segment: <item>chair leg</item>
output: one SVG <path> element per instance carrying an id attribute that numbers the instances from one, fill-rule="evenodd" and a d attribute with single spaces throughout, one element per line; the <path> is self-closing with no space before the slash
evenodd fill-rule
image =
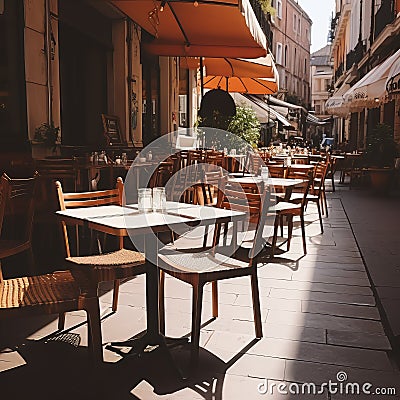
<path id="1" fill-rule="evenodd" d="M 65 326 L 65 313 L 59 313 L 58 326 L 58 330 L 63 330 Z"/>
<path id="2" fill-rule="evenodd" d="M 301 224 L 301 230 L 302 234 L 303 248 L 304 254 L 307 254 L 306 243 L 305 226 L 304 219 L 304 215 L 302 212 L 300 216 Z"/>
<path id="3" fill-rule="evenodd" d="M 208 236 L 209 226 L 205 226 L 205 232 L 203 240 L 203 248 L 206 248 L 207 244 Z"/>
<path id="4" fill-rule="evenodd" d="M 218 283 L 217 281 L 213 281 L 212 284 L 212 316 L 215 318 L 219 317 L 218 316 Z"/>
<path id="5" fill-rule="evenodd" d="M 280 227 L 281 237 L 283 237 L 283 218 L 284 218 L 282 214 L 280 217 Z"/>
<path id="6" fill-rule="evenodd" d="M 321 206 L 319 201 L 316 202 L 317 206 L 318 212 L 320 224 L 321 229 L 321 233 L 324 233 L 323 226 L 322 214 L 321 210 Z"/>
<path id="7" fill-rule="evenodd" d="M 99 301 L 97 297 L 93 297 L 85 299 L 87 316 L 88 316 L 88 335 L 89 349 L 94 363 L 99 364 L 103 362 L 102 337 L 101 329 L 100 312 Z"/>
<path id="8" fill-rule="evenodd" d="M 257 271 L 254 271 L 251 276 L 252 299 L 253 301 L 253 312 L 255 327 L 255 332 L 256 338 L 261 338 L 263 335 L 262 329 L 261 314 L 259 294 Z"/>
<path id="9" fill-rule="evenodd" d="M 159 304 L 159 328 L 161 333 L 165 335 L 165 282 L 165 273 L 164 271 L 160 271 L 159 280 L 159 300 L 158 298 Z"/>
<path id="10" fill-rule="evenodd" d="M 280 216 L 276 216 L 275 218 L 274 229 L 273 239 L 271 249 L 271 256 L 273 259 L 276 246 L 277 240 L 278 229 L 279 221 Z"/>
<path id="11" fill-rule="evenodd" d="M 332 187 L 332 191 L 335 192 L 335 184 L 334 177 L 334 173 L 333 171 L 331 175 Z"/>
<path id="12" fill-rule="evenodd" d="M 328 210 L 327 201 L 325 189 L 322 193 L 322 197 L 324 204 L 325 211 L 326 217 L 330 216 L 328 214 Z"/>
<path id="13" fill-rule="evenodd" d="M 288 216 L 288 232 L 287 247 L 287 251 L 289 251 L 290 247 L 291 240 L 292 236 L 293 226 L 293 216 Z"/>
<path id="14" fill-rule="evenodd" d="M 117 311 L 118 303 L 119 290 L 120 284 L 120 280 L 115 280 L 114 282 L 113 299 L 112 307 L 112 311 L 115 312 Z"/>
<path id="15" fill-rule="evenodd" d="M 192 313 L 192 323 L 191 346 L 191 366 L 196 367 L 198 363 L 199 353 L 199 343 L 200 335 L 201 317 L 202 307 L 203 287 L 204 283 L 198 283 L 193 286 Z"/>

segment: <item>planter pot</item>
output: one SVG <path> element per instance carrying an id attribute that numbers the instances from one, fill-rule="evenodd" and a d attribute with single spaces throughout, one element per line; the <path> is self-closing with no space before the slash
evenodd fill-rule
<path id="1" fill-rule="evenodd" d="M 59 150 L 59 146 L 57 146 L 54 152 L 54 147 L 41 142 L 37 142 L 33 141 L 31 142 L 32 154 L 32 158 L 35 159 L 43 159 L 47 157 L 55 156 L 59 155 L 60 151 Z"/>
<path id="2" fill-rule="evenodd" d="M 393 168 L 370 168 L 368 169 L 370 177 L 372 189 L 376 192 L 382 194 L 386 194 L 389 190 L 392 182 L 393 172 Z"/>

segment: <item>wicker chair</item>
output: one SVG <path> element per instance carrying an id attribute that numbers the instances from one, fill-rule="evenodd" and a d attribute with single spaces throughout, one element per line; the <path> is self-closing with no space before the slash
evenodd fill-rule
<path id="1" fill-rule="evenodd" d="M 119 250 L 108 253 L 86 256 L 79 256 L 79 246 L 77 246 L 77 256 L 71 256 L 68 231 L 66 224 L 62 221 L 62 228 L 66 254 L 66 260 L 70 269 L 76 268 L 81 269 L 86 273 L 90 281 L 95 282 L 110 281 L 114 281 L 114 291 L 112 308 L 113 312 L 117 310 L 119 286 L 120 279 L 136 276 L 145 272 L 145 256 L 141 253 L 123 248 L 123 238 L 120 238 L 119 246 Z M 117 189 L 90 192 L 74 193 L 63 193 L 61 182 L 55 182 L 58 196 L 60 209 L 64 210 L 68 208 L 87 207 L 110 205 L 122 205 L 122 201 L 123 183 L 121 178 L 117 178 Z M 75 224 L 76 243 L 79 244 L 79 227 Z"/>
<path id="2" fill-rule="evenodd" d="M 0 263 L 0 320 L 15 317 L 24 317 L 33 315 L 58 314 L 64 315 L 65 311 L 86 310 L 90 323 L 88 327 L 92 355 L 96 361 L 102 361 L 102 347 L 99 306 L 97 295 L 91 296 L 89 292 L 84 289 L 80 290 L 76 281 L 69 271 L 57 272 L 51 274 L 9 279 L 4 280 Z M 28 220 L 26 221 L 28 236 L 25 240 L 11 246 L 9 241 L 6 247 L 4 241 L 1 245 L 3 256 L 14 255 L 21 251 L 31 251 L 30 236 L 33 214 L 33 194 L 36 182 L 36 175 L 32 178 L 12 180 L 4 174 L 1 179 L 0 190 L 0 231 L 3 226 L 4 215 L 8 207 L 26 211 Z"/>

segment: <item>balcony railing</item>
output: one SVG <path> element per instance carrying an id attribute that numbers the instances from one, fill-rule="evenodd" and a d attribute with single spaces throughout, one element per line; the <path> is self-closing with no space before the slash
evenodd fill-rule
<path id="1" fill-rule="evenodd" d="M 337 81 L 343 74 L 344 70 L 344 66 L 343 61 L 338 67 L 335 72 L 335 81 Z"/>
<path id="2" fill-rule="evenodd" d="M 271 28 L 268 16 L 264 13 L 258 0 L 250 0 L 252 7 L 258 22 L 267 39 L 269 49 L 270 47 L 271 49 L 272 41 L 272 35 Z"/>
<path id="3" fill-rule="evenodd" d="M 375 16 L 375 22 L 374 37 L 376 38 L 386 26 L 386 25 L 390 24 L 394 21 L 395 17 L 395 0 L 382 0 L 381 6 L 377 12 Z"/>
<path id="4" fill-rule="evenodd" d="M 333 39 L 334 41 L 337 26 L 341 13 L 339 12 L 337 12 L 335 16 L 331 19 L 330 29 L 328 35 L 328 41 L 333 42 Z"/>
<path id="5" fill-rule="evenodd" d="M 361 60 L 365 53 L 365 46 L 362 41 L 359 41 L 354 49 L 347 54 L 346 59 L 346 71 L 350 69 L 354 64 L 358 64 Z"/>

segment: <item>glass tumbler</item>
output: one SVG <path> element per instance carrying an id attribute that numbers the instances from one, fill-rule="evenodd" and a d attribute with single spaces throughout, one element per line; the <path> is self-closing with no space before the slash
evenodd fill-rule
<path id="1" fill-rule="evenodd" d="M 153 210 L 156 211 L 165 211 L 166 207 L 166 195 L 165 188 L 163 187 L 156 187 L 154 188 L 153 189 Z"/>
<path id="2" fill-rule="evenodd" d="M 153 210 L 153 206 L 152 189 L 150 188 L 145 188 L 141 189 L 138 189 L 138 211 L 146 213 L 146 212 L 150 212 Z"/>
<path id="3" fill-rule="evenodd" d="M 264 182 L 268 181 L 269 177 L 269 170 L 267 166 L 262 166 L 261 169 L 261 177 Z"/>

